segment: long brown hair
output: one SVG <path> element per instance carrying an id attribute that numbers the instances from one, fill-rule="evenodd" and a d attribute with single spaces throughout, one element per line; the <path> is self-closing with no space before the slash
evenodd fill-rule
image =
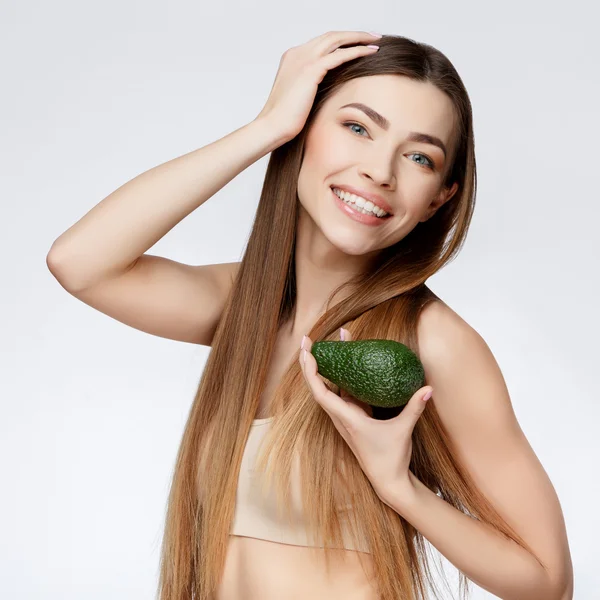
<path id="1" fill-rule="evenodd" d="M 465 239 L 475 206 L 476 170 L 471 103 L 461 79 L 449 60 L 436 48 L 399 36 L 385 36 L 378 41 L 379 52 L 344 63 L 328 72 L 319 86 L 311 112 L 301 133 L 271 153 L 253 226 L 234 286 L 226 302 L 184 431 L 169 496 L 162 547 L 158 596 L 162 600 L 211 600 L 222 578 L 235 506 L 236 488 L 243 452 L 258 406 L 278 330 L 294 315 L 296 294 L 294 258 L 298 212 L 297 184 L 307 132 L 324 101 L 344 83 L 358 77 L 387 74 L 404 76 L 439 87 L 452 100 L 455 113 L 454 149 L 443 179 L 446 187 L 457 181 L 459 191 L 428 220 L 420 223 L 399 242 L 381 251 L 374 266 L 333 291 L 325 312 L 308 333 L 312 340 L 339 339 L 338 329 L 343 326 L 351 332 L 353 339 L 384 338 L 402 342 L 418 354 L 417 321 L 427 303 L 440 300 L 424 283 L 457 255 Z M 426 582 L 438 597 L 423 536 L 414 527 L 378 498 L 351 450 L 305 385 L 297 358 L 291 362 L 274 395 L 272 410 L 274 418 L 256 468 L 275 480 L 281 507 L 288 507 L 290 476 L 294 456 L 300 456 L 302 500 L 310 532 L 323 544 L 328 567 L 332 548 L 343 548 L 340 516 L 334 502 L 343 487 L 354 509 L 348 514 L 351 537 L 364 536 L 375 564 L 374 578 L 382 600 L 427 598 Z M 484 522 L 536 556 L 482 494 L 462 464 L 433 404 L 429 403 L 414 429 L 411 469 L 415 476 L 452 506 Z M 373 417 L 383 419 L 397 415 L 401 409 L 374 409 Z M 467 577 L 460 572 L 460 585 L 463 599 L 469 590 Z M 342 301 L 329 305 L 342 288 L 350 294 Z"/>

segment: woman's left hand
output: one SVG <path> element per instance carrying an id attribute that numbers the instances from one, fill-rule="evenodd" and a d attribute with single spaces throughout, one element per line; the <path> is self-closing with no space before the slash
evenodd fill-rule
<path id="1" fill-rule="evenodd" d="M 300 351 L 299 359 L 304 376 L 314 398 L 328 414 L 339 432 L 355 455 L 363 471 L 370 481 L 377 495 L 384 503 L 389 504 L 385 499 L 414 488 L 411 480 L 415 477 L 409 469 L 412 452 L 412 432 L 426 405 L 424 398 L 432 388 L 428 386 L 419 389 L 396 417 L 386 420 L 379 420 L 372 418 L 372 411 L 370 406 L 359 401 L 342 390 L 339 397 L 327 387 L 318 372 L 317 362 L 311 352 L 312 342 L 307 335 L 304 340 L 304 351 Z M 344 329 L 345 341 L 350 341 L 350 333 Z"/>

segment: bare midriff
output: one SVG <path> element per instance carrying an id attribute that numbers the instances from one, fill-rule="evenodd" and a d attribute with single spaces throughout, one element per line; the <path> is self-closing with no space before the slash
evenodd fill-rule
<path id="1" fill-rule="evenodd" d="M 362 552 L 343 549 L 333 550 L 329 572 L 327 572 L 323 548 L 300 546 L 230 534 L 227 556 L 221 584 L 214 600 L 380 600 L 374 584 L 369 581 L 373 573 L 372 555 Z"/>
<path id="2" fill-rule="evenodd" d="M 290 544 L 241 535 L 230 534 L 229 543 L 223 575 L 215 600 L 380 600 L 373 583 L 369 581 L 374 572 L 371 554 L 351 549 L 340 548 L 331 551 L 330 568 L 328 572 L 323 548 Z M 273 419 L 271 403 L 273 393 L 281 377 L 298 351 L 300 341 L 294 339 L 282 329 L 279 333 L 269 367 L 266 384 L 261 396 L 254 426 L 265 424 Z"/>

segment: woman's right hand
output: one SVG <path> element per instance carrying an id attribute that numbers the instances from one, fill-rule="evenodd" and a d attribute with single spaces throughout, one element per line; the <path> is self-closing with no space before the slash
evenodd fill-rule
<path id="1" fill-rule="evenodd" d="M 376 52 L 378 49 L 370 48 L 365 44 L 371 44 L 380 37 L 369 33 L 358 31 L 332 31 L 317 37 L 300 46 L 295 46 L 285 51 L 281 59 L 274 83 L 267 102 L 255 120 L 266 120 L 279 134 L 284 143 L 294 138 L 303 128 L 315 98 L 318 86 L 325 76 L 328 70 L 334 68 L 347 61 Z M 339 47 L 351 43 L 362 44 L 344 48 Z"/>

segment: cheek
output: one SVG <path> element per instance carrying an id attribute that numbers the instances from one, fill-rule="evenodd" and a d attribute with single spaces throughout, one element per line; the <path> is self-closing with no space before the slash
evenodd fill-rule
<path id="1" fill-rule="evenodd" d="M 430 182 L 424 181 L 422 176 L 418 173 L 413 173 L 402 178 L 401 189 L 402 204 L 405 211 L 415 216 L 422 214 L 429 206 L 438 193 L 438 188 L 435 182 Z"/>
<path id="2" fill-rule="evenodd" d="M 313 136 L 307 142 L 304 160 L 306 160 L 311 169 L 324 173 L 328 176 L 342 169 L 347 168 L 349 159 L 351 158 L 351 146 L 343 136 L 343 131 L 339 131 L 335 128 L 328 128 L 324 130 L 315 131 Z"/>
<path id="3" fill-rule="evenodd" d="M 306 145 L 298 180 L 298 195 L 311 205 L 314 198 L 320 197 L 327 189 L 327 183 L 333 180 L 337 174 L 347 168 L 347 164 L 340 150 L 340 144 L 332 140 L 329 136 L 316 134 L 311 138 L 310 143 Z"/>

